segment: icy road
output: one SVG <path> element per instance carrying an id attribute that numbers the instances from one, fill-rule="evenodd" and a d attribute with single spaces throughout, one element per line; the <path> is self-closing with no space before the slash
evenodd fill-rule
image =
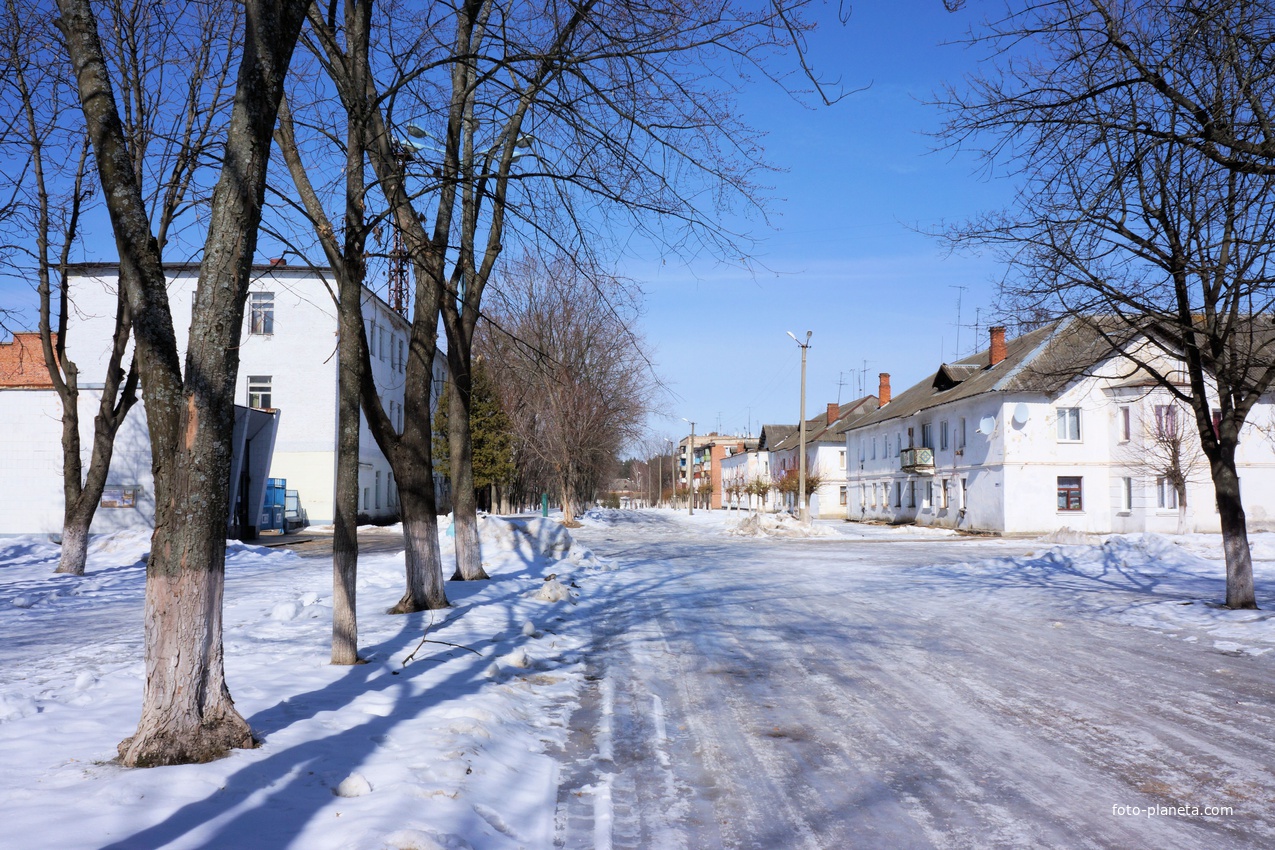
<path id="1" fill-rule="evenodd" d="M 1203 610 L 1203 599 L 1221 597 L 1221 569 L 1167 543 L 1071 547 L 1088 555 L 1071 560 L 1049 543 L 958 538 L 838 524 L 833 539 L 745 539 L 724 535 L 722 513 L 690 523 L 666 512 L 596 514 L 576 535 L 617 567 L 581 600 L 595 623 L 588 686 L 572 719 L 558 795 L 557 846 L 569 848 L 804 848 L 1019 847 L 1218 848 L 1275 846 L 1275 652 L 1223 640 L 1188 619 L 1178 623 L 1163 612 Z M 1224 612 L 1234 636 L 1274 625 L 1264 614 Z M 1176 559 L 1203 565 L 1203 572 L 1178 569 Z"/>

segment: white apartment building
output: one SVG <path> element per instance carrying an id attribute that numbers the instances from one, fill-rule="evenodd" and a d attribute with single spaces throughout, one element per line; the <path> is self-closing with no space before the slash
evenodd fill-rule
<path id="1" fill-rule="evenodd" d="M 1123 358 L 1106 353 L 1100 340 L 1078 323 L 1064 320 L 1006 342 L 1003 328 L 993 328 L 990 349 L 941 369 L 892 399 L 888 375 L 882 374 L 879 409 L 853 422 L 844 433 L 849 461 L 847 519 L 910 523 L 1001 533 L 1041 533 L 1066 528 L 1084 532 L 1218 531 L 1219 524 L 1208 467 L 1200 450 L 1192 413 Z M 1272 422 L 1273 405 L 1267 399 L 1255 407 L 1241 436 L 1237 459 L 1250 528 L 1270 526 L 1275 498 L 1275 444 L 1264 431 Z M 1158 438 L 1176 426 L 1187 471 L 1186 505 L 1180 504 Z"/>
<path id="2" fill-rule="evenodd" d="M 296 491 L 302 513 L 311 525 L 331 523 L 334 513 L 337 412 L 337 312 L 329 287 L 336 284 L 324 270 L 274 264 L 254 267 L 242 333 L 236 401 L 244 407 L 277 411 L 277 431 L 269 477 L 286 480 L 288 491 Z M 82 387 L 100 386 L 108 356 L 116 303 L 117 268 L 115 264 L 82 264 L 71 269 L 70 286 L 73 301 L 67 335 L 67 351 L 80 368 Z M 386 412 L 401 429 L 409 323 L 367 288 L 362 301 L 375 378 Z M 360 509 L 372 519 L 396 514 L 399 500 L 392 472 L 364 423 L 361 436 Z M 112 466 L 111 481 L 126 479 L 142 493 L 150 492 L 150 456 L 142 402 L 137 403 L 120 433 Z M 197 265 L 168 266 L 170 308 L 182 357 L 187 339 L 199 269 Z M 23 511 L 9 504 L 0 509 L 0 534 L 60 529 L 61 501 L 59 482 L 56 489 L 56 504 Z M 41 461 L 51 479 L 60 482 L 59 411 L 22 414 L 36 425 L 23 428 L 24 441 L 50 446 L 54 455 Z M 445 357 L 440 353 L 434 364 L 434 398 L 436 403 L 447 376 Z M 0 434 L 0 470 L 13 454 L 3 447 L 8 440 Z M 7 422 L 14 404 L 0 407 Z M 111 519 L 109 512 L 98 511 L 103 524 Z M 38 469 L 27 469 L 27 477 L 40 477 Z M 436 488 L 442 490 L 442 476 L 436 476 Z M 91 434 L 91 418 L 84 423 Z"/>

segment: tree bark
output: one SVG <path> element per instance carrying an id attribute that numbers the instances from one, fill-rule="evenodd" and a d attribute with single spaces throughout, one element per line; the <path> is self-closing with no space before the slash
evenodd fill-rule
<path id="1" fill-rule="evenodd" d="M 1211 461 L 1211 472 L 1215 488 L 1227 573 L 1226 606 L 1232 609 L 1256 609 L 1255 588 L 1253 579 L 1251 554 L 1247 534 L 1246 517 L 1240 497 L 1240 484 L 1234 461 L 1234 448 L 1227 452 L 1225 447 L 1221 447 L 1218 459 Z"/>
<path id="2" fill-rule="evenodd" d="M 358 561 L 358 518 L 360 441 L 360 400 L 363 363 L 360 350 L 363 331 L 360 309 L 350 309 L 348 299 L 361 299 L 361 284 L 342 274 L 340 280 L 340 295 L 338 357 L 338 428 L 333 555 L 333 608 L 331 664 L 349 665 L 358 663 L 358 634 L 356 604 L 356 588 Z"/>
<path id="3" fill-rule="evenodd" d="M 471 430 L 472 382 L 471 366 L 461 352 L 454 352 L 449 345 L 448 358 L 452 379 L 448 384 L 448 426 L 449 462 L 453 491 L 453 519 L 455 531 L 456 570 L 450 580 L 485 580 L 489 578 L 482 566 L 477 521 L 477 502 L 473 476 Z"/>
<path id="4" fill-rule="evenodd" d="M 404 460 L 395 465 L 402 508 L 406 563 L 407 568 L 405 593 L 400 600 L 388 613 L 395 614 L 445 608 L 449 605 L 442 576 L 438 539 L 438 527 L 432 470 L 432 466 Z"/>

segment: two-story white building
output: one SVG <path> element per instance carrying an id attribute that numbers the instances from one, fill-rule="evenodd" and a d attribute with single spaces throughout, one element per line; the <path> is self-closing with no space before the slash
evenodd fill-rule
<path id="1" fill-rule="evenodd" d="M 912 523 L 1000 533 L 1041 533 L 1063 528 L 1089 532 L 1216 531 L 1219 527 L 1211 480 L 1201 454 L 1192 412 L 1108 347 L 1087 324 L 1067 319 L 1006 341 L 1003 328 L 992 328 L 989 350 L 939 368 L 934 374 L 892 398 L 887 374 L 882 374 L 878 409 L 852 422 L 844 433 L 849 464 L 847 518 L 854 520 Z M 1275 446 L 1263 429 L 1271 424 L 1272 405 L 1267 400 L 1255 407 L 1242 434 L 1237 459 L 1251 528 L 1270 524 L 1269 505 L 1275 505 Z M 1179 475 L 1186 480 L 1182 497 L 1174 481 Z M 1159 366 L 1172 372 L 1172 362 Z"/>
<path id="2" fill-rule="evenodd" d="M 810 515 L 815 518 L 841 518 L 845 516 L 848 502 L 847 451 L 844 432 L 857 419 L 874 411 L 877 405 L 876 396 L 868 396 L 843 404 L 829 403 L 822 413 L 807 421 L 805 438 L 808 476 L 818 476 L 819 482 L 810 499 Z M 770 446 L 770 463 L 776 480 L 786 474 L 796 474 L 799 466 L 801 434 L 795 426 Z M 785 501 L 790 509 L 795 509 L 795 494 Z"/>
<path id="3" fill-rule="evenodd" d="M 254 267 L 242 333 L 236 402 L 247 407 L 278 412 L 270 478 L 285 479 L 287 491 L 295 491 L 301 514 L 312 524 L 331 523 L 334 513 L 337 413 L 337 310 L 329 286 L 336 287 L 326 271 L 275 263 Z M 70 272 L 71 312 L 68 323 L 67 350 L 80 369 L 81 387 L 100 386 L 108 358 L 116 306 L 117 267 L 116 263 L 75 265 Z M 375 380 L 386 411 L 399 429 L 403 423 L 403 393 L 410 324 L 367 288 L 362 300 Z M 143 500 L 150 489 L 150 456 L 143 404 L 137 403 L 117 438 L 110 482 L 133 486 Z M 393 473 L 363 422 L 360 452 L 360 510 L 372 519 L 393 516 L 399 507 Z M 51 414 L 48 401 L 13 403 L 0 400 L 6 418 L 32 419 L 21 430 L 29 442 L 47 443 L 58 462 L 44 461 L 45 471 L 27 468 L 23 475 L 60 482 L 59 413 Z M 167 266 L 169 304 L 182 357 L 187 339 L 199 269 L 197 265 Z M 60 483 L 55 505 L 0 504 L 0 533 L 55 531 L 60 527 Z M 434 400 L 436 404 L 447 376 L 445 357 L 440 353 L 434 362 Z M 0 433 L 0 473 L 13 455 Z M 93 530 L 109 527 L 116 515 L 100 511 Z M 91 415 L 81 417 L 85 434 L 91 434 Z M 38 485 L 41 493 L 51 492 L 47 481 Z M 436 476 L 436 488 L 443 489 L 442 476 Z M 137 522 L 150 522 L 150 516 L 140 516 Z"/>

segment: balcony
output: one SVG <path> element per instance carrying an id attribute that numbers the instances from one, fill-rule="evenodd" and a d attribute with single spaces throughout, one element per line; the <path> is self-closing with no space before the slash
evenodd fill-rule
<path id="1" fill-rule="evenodd" d="M 925 475 L 933 475 L 935 471 L 933 448 L 923 447 L 903 449 L 900 453 L 901 467 L 903 471 Z"/>

